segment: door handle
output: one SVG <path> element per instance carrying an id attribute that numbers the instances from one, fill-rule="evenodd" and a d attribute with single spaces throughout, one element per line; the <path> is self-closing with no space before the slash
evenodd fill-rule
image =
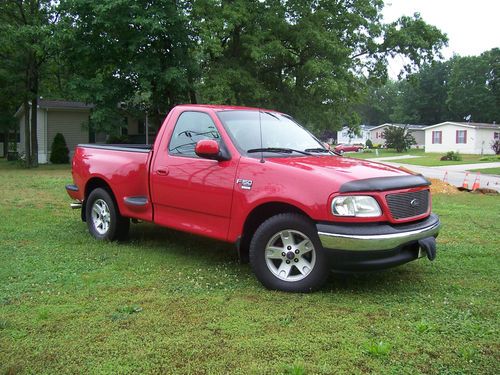
<path id="1" fill-rule="evenodd" d="M 160 169 L 158 169 L 155 171 L 157 175 L 165 176 L 169 174 L 168 168 L 164 167 Z"/>

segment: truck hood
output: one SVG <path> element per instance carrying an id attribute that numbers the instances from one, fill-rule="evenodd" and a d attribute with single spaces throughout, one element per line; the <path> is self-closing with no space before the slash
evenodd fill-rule
<path id="1" fill-rule="evenodd" d="M 314 156 L 283 158 L 266 158 L 266 162 L 273 163 L 295 169 L 297 173 L 303 173 L 310 174 L 312 178 L 323 180 L 325 179 L 338 185 L 338 190 L 343 184 L 352 183 L 360 180 L 369 181 L 379 180 L 383 177 L 385 181 L 394 181 L 396 186 L 399 181 L 405 180 L 405 185 L 412 184 L 410 177 L 417 175 L 408 171 L 380 163 L 365 160 L 328 155 L 329 156 Z M 417 176 L 422 180 L 419 185 L 417 180 L 416 186 L 423 185 L 422 181 L 427 181 L 423 177 Z M 368 188 L 373 189 L 373 186 L 364 186 Z"/>

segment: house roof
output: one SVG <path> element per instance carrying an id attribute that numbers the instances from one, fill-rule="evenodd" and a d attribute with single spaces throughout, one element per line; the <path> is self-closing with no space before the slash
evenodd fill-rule
<path id="1" fill-rule="evenodd" d="M 487 129 L 500 130 L 500 124 L 481 123 L 463 122 L 456 122 L 446 121 L 448 122 L 444 122 L 426 127 L 426 131 L 428 129 L 432 129 L 440 126 L 447 125 L 451 125 L 469 128 L 476 129 Z"/>
<path id="2" fill-rule="evenodd" d="M 403 127 L 407 126 L 408 130 L 425 130 L 423 129 L 427 127 L 427 125 L 413 124 L 398 124 L 388 123 L 384 123 L 384 124 L 377 126 L 371 128 L 370 131 L 376 130 L 387 126 Z"/>
<path id="3" fill-rule="evenodd" d="M 76 110 L 89 110 L 95 107 L 93 104 L 88 104 L 83 102 L 75 101 L 55 100 L 51 100 L 39 99 L 38 104 L 38 108 L 49 109 L 53 109 Z M 20 117 L 23 111 L 24 105 L 21 105 L 15 114 L 15 117 Z M 31 102 L 29 102 L 30 106 L 31 108 Z"/>

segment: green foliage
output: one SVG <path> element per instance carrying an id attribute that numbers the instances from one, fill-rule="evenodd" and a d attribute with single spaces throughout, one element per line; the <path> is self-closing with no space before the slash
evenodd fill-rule
<path id="1" fill-rule="evenodd" d="M 369 139 L 367 139 L 366 143 L 366 147 L 369 149 L 373 148 L 373 144 L 371 140 Z"/>
<path id="2" fill-rule="evenodd" d="M 66 144 L 65 138 L 61 133 L 57 133 L 52 143 L 51 148 L 50 162 L 54 164 L 65 164 L 69 163 L 69 150 Z"/>
<path id="3" fill-rule="evenodd" d="M 390 353 L 391 349 L 391 347 L 389 343 L 381 341 L 377 341 L 379 342 L 371 342 L 365 345 L 365 349 L 367 354 L 374 357 L 385 357 Z"/>
<path id="4" fill-rule="evenodd" d="M 455 151 L 450 151 L 440 158 L 440 160 L 445 161 L 462 161 L 462 157 L 458 151 L 454 152 Z"/>
<path id="5" fill-rule="evenodd" d="M 388 148 L 394 148 L 398 152 L 402 152 L 408 150 L 412 145 L 416 143 L 415 139 L 407 129 L 407 126 L 402 127 L 396 126 L 389 126 L 385 128 L 383 133 L 383 137 L 386 141 L 385 145 Z"/>
<path id="6" fill-rule="evenodd" d="M 446 121 L 464 121 L 464 118 L 470 115 L 471 121 L 491 123 L 500 119 L 500 93 L 499 89 L 500 49 L 495 48 L 485 52 L 479 56 L 465 57 L 456 56 L 446 62 L 434 62 L 422 66 L 418 73 L 412 74 L 397 82 L 389 81 L 384 86 L 373 85 L 369 88 L 363 104 L 357 108 L 363 121 L 367 123 L 378 124 L 389 122 L 397 123 L 434 124 Z"/>

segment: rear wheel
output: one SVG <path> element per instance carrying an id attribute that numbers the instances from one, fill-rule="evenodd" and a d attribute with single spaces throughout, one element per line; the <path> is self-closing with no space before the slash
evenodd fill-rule
<path id="1" fill-rule="evenodd" d="M 314 225 L 302 215 L 287 213 L 277 215 L 264 222 L 256 231 L 250 244 L 250 262 L 253 270 L 260 282 L 269 289 L 291 292 L 309 292 L 317 289 L 323 285 L 328 275 L 328 264 L 326 259 Z"/>
<path id="2" fill-rule="evenodd" d="M 102 240 L 114 241 L 115 240 L 122 240 L 126 238 L 129 231 L 130 223 L 129 219 L 121 216 L 114 200 L 106 190 L 101 188 L 95 188 L 90 194 L 86 203 L 86 215 L 88 228 L 91 235 L 97 239 Z"/>

